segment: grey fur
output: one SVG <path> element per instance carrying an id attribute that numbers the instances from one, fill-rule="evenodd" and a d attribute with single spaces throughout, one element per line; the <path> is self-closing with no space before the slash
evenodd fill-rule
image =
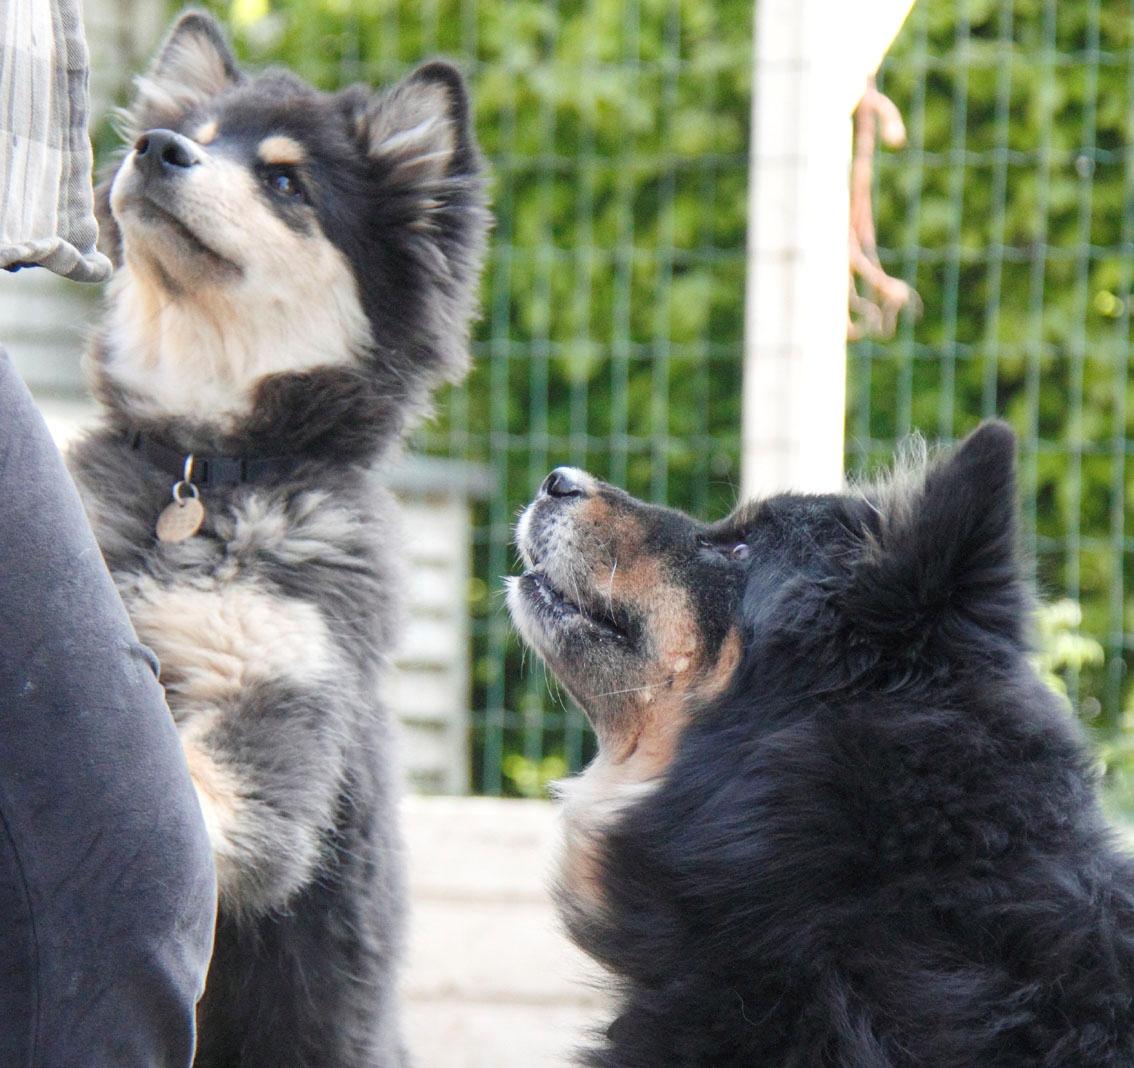
<path id="1" fill-rule="evenodd" d="M 213 110 L 236 108 L 271 132 L 271 103 L 286 86 L 287 106 L 278 116 L 313 155 L 358 152 L 356 181 L 347 194 L 319 192 L 317 231 L 342 250 L 358 284 L 373 343 L 333 365 L 273 374 L 259 382 L 246 415 L 234 425 L 144 411 L 109 371 L 116 338 L 107 332 L 94 345 L 89 366 L 107 418 L 72 451 L 71 466 L 106 559 L 143 639 L 163 653 L 163 678 L 205 809 L 216 817 L 221 899 L 216 951 L 201 1011 L 198 1068 L 393 1067 L 406 1063 L 398 1026 L 395 986 L 404 930 L 405 884 L 396 810 L 398 788 L 393 724 L 379 693 L 398 627 L 401 581 L 397 511 L 379 473 L 442 379 L 462 374 L 487 219 L 463 85 L 452 67 L 432 63 L 395 94 L 372 98 L 365 89 L 326 98 L 284 72 L 244 80 L 211 19 L 193 13 L 176 26 L 148 77 L 157 81 L 174 41 L 218 52 L 212 69 L 228 72 L 219 97 L 205 101 Z M 299 456 L 302 464 L 287 479 L 205 493 L 206 522 L 198 536 L 174 545 L 155 539 L 155 518 L 170 500 L 172 478 L 131 449 L 125 428 L 139 428 L 182 451 Z M 424 85 L 448 106 L 449 156 L 422 176 L 410 165 L 369 158 L 365 125 L 410 98 Z M 185 117 L 163 110 L 160 120 L 173 129 L 198 121 L 201 94 L 188 94 Z M 369 197 L 384 208 L 401 197 L 403 215 L 378 214 Z M 336 244 L 354 212 L 361 235 Z M 146 89 L 134 117 L 155 106 Z M 295 635 L 309 619 L 317 624 L 302 642 Z"/>

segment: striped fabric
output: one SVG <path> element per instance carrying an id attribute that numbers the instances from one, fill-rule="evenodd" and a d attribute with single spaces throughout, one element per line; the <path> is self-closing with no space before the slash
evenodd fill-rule
<path id="1" fill-rule="evenodd" d="M 110 276 L 111 264 L 95 247 L 98 230 L 93 211 L 91 176 L 92 157 L 88 133 L 88 57 L 81 19 L 80 0 L 0 0 L 0 263 L 6 270 L 28 265 L 40 265 L 75 281 L 98 282 Z"/>

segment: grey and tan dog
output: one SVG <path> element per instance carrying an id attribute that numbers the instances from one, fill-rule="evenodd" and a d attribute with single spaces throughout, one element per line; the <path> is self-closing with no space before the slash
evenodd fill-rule
<path id="1" fill-rule="evenodd" d="M 154 649 L 214 847 L 221 900 L 215 953 L 200 1013 L 199 1067 L 393 1066 L 405 1063 L 395 1006 L 395 971 L 402 941 L 403 889 L 389 717 L 380 697 L 380 674 L 394 640 L 400 591 L 395 508 L 375 472 L 427 408 L 432 387 L 463 375 L 487 224 L 481 165 L 461 76 L 446 63 L 427 64 L 384 93 L 358 87 L 327 96 L 283 70 L 244 76 L 212 18 L 193 12 L 177 21 L 124 117 L 130 146 L 102 193 L 104 228 L 117 260 L 107 318 L 89 357 L 90 375 L 105 412 L 101 427 L 77 447 L 71 462 L 108 563 L 142 639 Z"/>

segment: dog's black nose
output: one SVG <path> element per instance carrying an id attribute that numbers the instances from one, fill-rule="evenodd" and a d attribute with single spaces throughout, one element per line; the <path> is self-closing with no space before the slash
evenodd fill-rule
<path id="1" fill-rule="evenodd" d="M 546 478 L 540 488 L 540 495 L 562 498 L 571 497 L 584 497 L 590 495 L 589 481 L 584 474 L 576 469 L 568 467 L 559 467 L 552 471 Z"/>
<path id="2" fill-rule="evenodd" d="M 161 172 L 169 173 L 188 169 L 200 163 L 200 155 L 195 145 L 185 137 L 167 129 L 155 129 L 143 133 L 135 143 L 135 165 L 147 173 L 155 174 Z"/>

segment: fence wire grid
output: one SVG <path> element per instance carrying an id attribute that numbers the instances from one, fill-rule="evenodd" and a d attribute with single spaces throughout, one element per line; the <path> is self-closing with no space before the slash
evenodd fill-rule
<path id="1" fill-rule="evenodd" d="M 478 136 L 489 165 L 495 217 L 470 378 L 438 398 L 437 418 L 414 438 L 414 449 L 486 467 L 493 488 L 487 499 L 473 501 L 473 576 L 466 596 L 471 623 L 473 789 L 487 794 L 539 794 L 549 779 L 581 767 L 594 752 L 586 720 L 515 638 L 504 608 L 502 579 L 516 568 L 510 534 L 517 514 L 552 467 L 565 463 L 587 468 L 641 496 L 709 515 L 731 508 L 738 484 L 746 197 L 753 12 L 751 0 L 589 0 L 585 2 L 454 0 L 206 0 L 206 5 L 227 23 L 242 58 L 254 65 L 283 62 L 326 90 L 359 81 L 385 86 L 436 54 L 455 59 L 470 81 Z"/>
<path id="2" fill-rule="evenodd" d="M 739 476 L 740 401 L 753 11 L 752 0 L 588 0 L 581 2 L 457 0 L 212 0 L 249 61 L 284 61 L 326 89 L 357 80 L 386 84 L 429 55 L 451 55 L 471 78 L 478 132 L 491 168 L 496 218 L 471 377 L 439 399 L 438 419 L 416 437 L 416 448 L 487 467 L 493 488 L 474 508 L 474 575 L 468 594 L 472 639 L 475 790 L 491 794 L 538 793 L 548 778 L 579 768 L 593 752 L 585 720 L 514 638 L 503 607 L 502 577 L 515 569 L 510 539 L 514 517 L 552 466 L 580 465 L 649 499 L 715 518 L 734 505 Z M 875 204 L 883 264 L 921 293 L 924 313 L 901 323 L 894 339 L 855 342 L 848 353 L 847 467 L 855 472 L 887 462 L 897 441 L 916 428 L 932 441 L 953 441 L 989 415 L 1007 417 L 1019 432 L 1025 540 L 1045 599 L 1067 598 L 1082 607 L 1083 634 L 1102 646 L 1063 658 L 1070 697 L 1111 733 L 1123 722 L 1134 625 L 1130 473 L 1130 299 L 1134 252 L 1134 1 L 919 0 L 880 72 L 879 85 L 903 110 L 909 145 L 875 160 Z"/>
<path id="3" fill-rule="evenodd" d="M 1134 5 L 1111 0 L 918 3 L 884 64 L 879 83 L 904 111 L 909 129 L 908 147 L 877 159 L 875 196 L 884 264 L 920 291 L 926 310 L 919 322 L 905 322 L 893 342 L 854 344 L 849 361 L 848 466 L 862 469 L 889 453 L 894 440 L 917 427 L 931 439 L 952 441 L 989 416 L 1007 417 L 1019 434 L 1024 547 L 1045 600 L 1065 598 L 1081 607 L 1083 643 L 1065 659 L 1063 672 L 1071 701 L 1113 746 L 1121 742 L 1131 695 L 1128 680 L 1134 622 L 1131 523 L 1131 274 L 1134 267 Z"/>

